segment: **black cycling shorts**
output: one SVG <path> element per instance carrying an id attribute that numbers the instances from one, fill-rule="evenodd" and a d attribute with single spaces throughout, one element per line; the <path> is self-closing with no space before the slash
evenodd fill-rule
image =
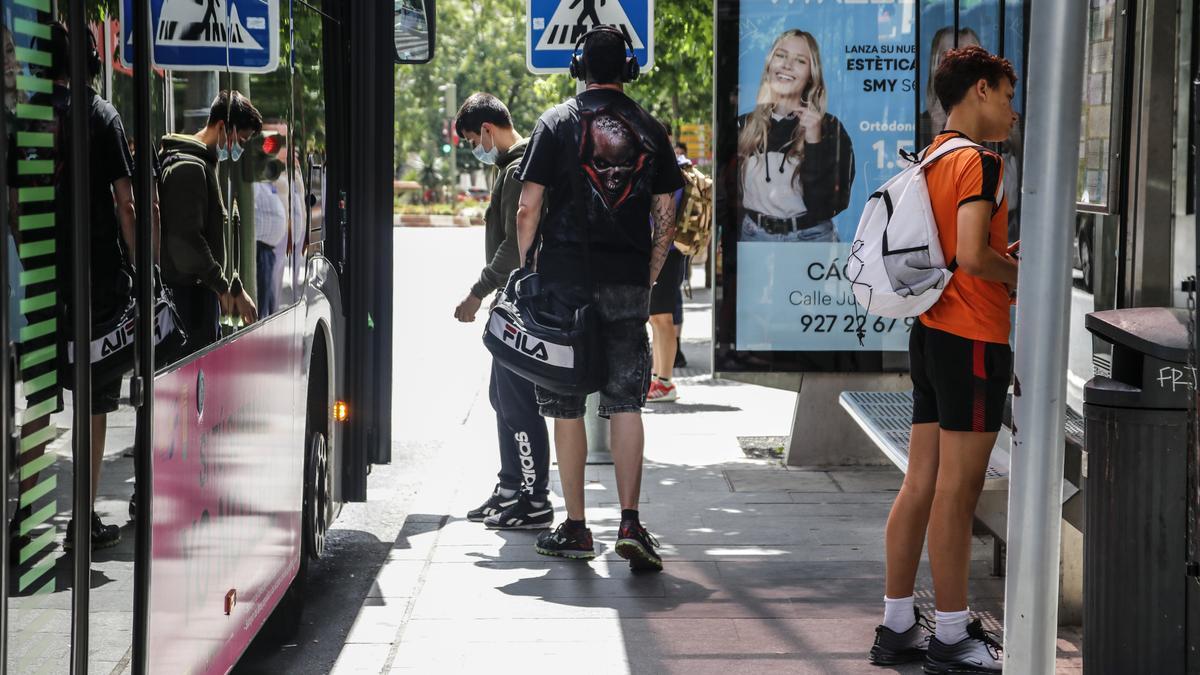
<path id="1" fill-rule="evenodd" d="M 681 304 L 682 294 L 681 289 L 684 273 L 685 256 L 672 246 L 668 252 L 656 283 L 652 287 L 650 294 L 649 309 L 649 315 L 666 314 L 673 314 L 677 304 Z"/>
<path id="2" fill-rule="evenodd" d="M 1006 396 L 1012 373 L 1012 352 L 1008 345 L 968 339 L 928 327 L 916 320 L 911 331 L 909 349 L 911 376 L 914 387 L 913 424 L 938 423 L 940 428 L 951 431 L 980 432 L 997 432 L 1001 426 Z"/>

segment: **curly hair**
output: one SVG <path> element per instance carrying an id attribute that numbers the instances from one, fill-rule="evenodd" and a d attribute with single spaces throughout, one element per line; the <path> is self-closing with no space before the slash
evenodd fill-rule
<path id="1" fill-rule="evenodd" d="M 980 80 L 986 80 L 989 86 L 994 88 L 999 86 L 1001 78 L 1007 77 L 1014 86 L 1018 80 L 1011 63 L 1006 59 L 992 54 L 979 46 L 968 46 L 951 50 L 944 54 L 934 77 L 934 89 L 941 105 L 947 111 L 962 101 L 970 89 Z"/>

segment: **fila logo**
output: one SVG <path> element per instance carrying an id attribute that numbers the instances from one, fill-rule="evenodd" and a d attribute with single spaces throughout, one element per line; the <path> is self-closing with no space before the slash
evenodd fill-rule
<path id="1" fill-rule="evenodd" d="M 493 312 L 489 319 L 487 332 L 497 343 L 501 343 L 527 357 L 557 368 L 575 368 L 575 355 L 572 347 L 536 338 L 522 331 L 517 324 L 504 318 L 500 312 Z"/>
<path id="2" fill-rule="evenodd" d="M 511 342 L 513 347 L 528 355 L 544 362 L 549 361 L 549 355 L 543 342 L 535 339 L 531 339 L 528 334 L 521 333 L 511 324 L 505 323 L 502 339 L 506 342 Z"/>

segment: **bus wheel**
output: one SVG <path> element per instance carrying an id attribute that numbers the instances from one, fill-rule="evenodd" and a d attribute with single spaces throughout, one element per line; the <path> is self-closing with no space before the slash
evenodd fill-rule
<path id="1" fill-rule="evenodd" d="M 305 466 L 306 472 L 304 485 L 303 524 L 303 532 L 304 554 L 313 559 L 321 559 L 329 525 L 330 502 L 332 490 L 332 479 L 329 469 L 328 447 L 324 433 L 314 431 L 309 437 Z"/>

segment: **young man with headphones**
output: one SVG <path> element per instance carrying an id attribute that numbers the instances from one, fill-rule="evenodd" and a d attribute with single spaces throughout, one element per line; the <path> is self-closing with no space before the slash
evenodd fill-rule
<path id="1" fill-rule="evenodd" d="M 638 512 L 644 441 L 641 412 L 649 385 L 651 360 L 645 327 L 648 316 L 650 287 L 657 278 L 673 240 L 675 221 L 673 193 L 684 185 L 669 139 L 662 125 L 624 93 L 623 84 L 636 79 L 640 68 L 627 35 L 613 26 L 595 26 L 577 41 L 570 68 L 572 76 L 585 81 L 587 90 L 541 115 L 517 175 L 523 185 L 516 222 L 521 261 L 538 241 L 536 268 L 546 289 L 569 307 L 590 304 L 599 318 L 597 336 L 607 362 L 608 379 L 599 391 L 599 415 L 611 419 L 611 446 L 622 513 L 615 549 L 635 571 L 663 569 L 656 542 L 641 524 Z M 567 518 L 558 528 L 539 537 L 535 548 L 541 554 L 586 560 L 596 556 L 584 514 L 584 473 L 588 446 L 584 428 L 585 397 L 563 395 L 536 387 L 540 414 L 554 419 L 555 444 Z"/>

